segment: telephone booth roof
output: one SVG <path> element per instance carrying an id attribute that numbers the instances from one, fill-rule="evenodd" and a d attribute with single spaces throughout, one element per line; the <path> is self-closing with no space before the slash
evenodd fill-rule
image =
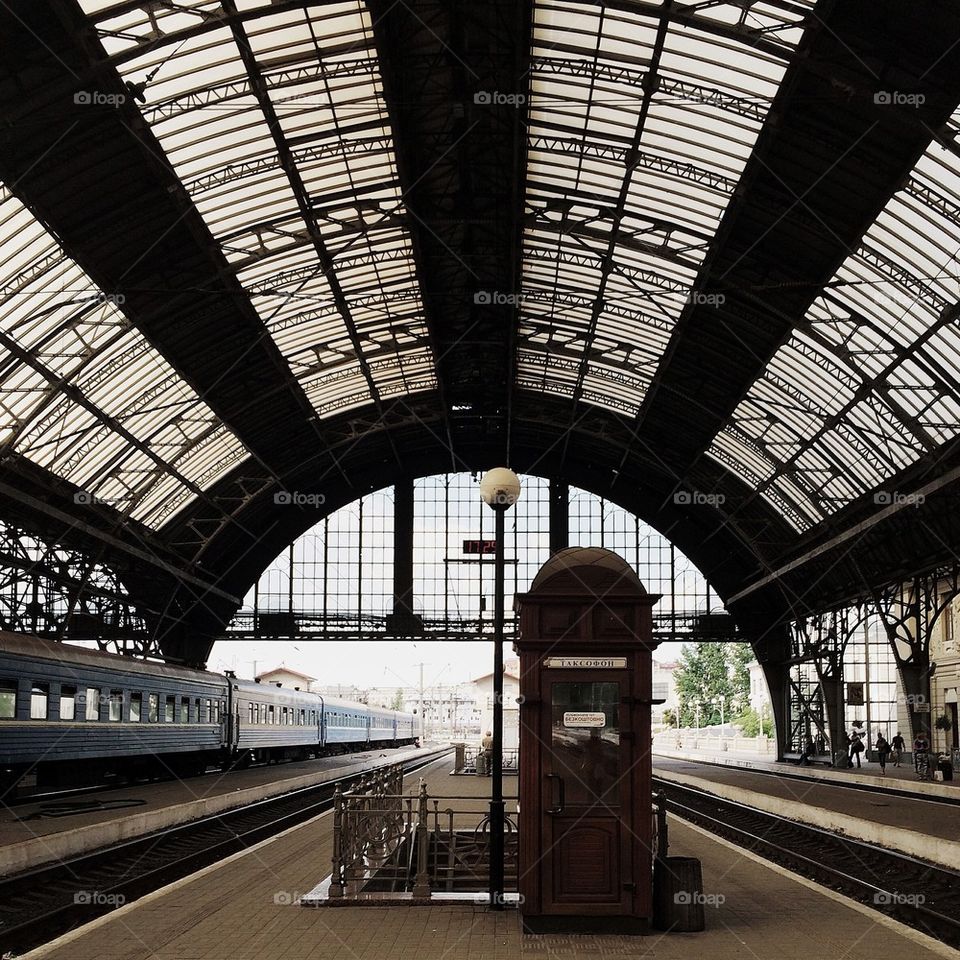
<path id="1" fill-rule="evenodd" d="M 599 591 L 605 596 L 615 595 L 622 596 L 647 597 L 647 592 L 637 573 L 623 557 L 608 549 L 597 547 L 572 547 L 557 552 L 547 560 L 537 573 L 526 596 L 531 598 L 541 594 L 582 594 L 585 590 Z"/>

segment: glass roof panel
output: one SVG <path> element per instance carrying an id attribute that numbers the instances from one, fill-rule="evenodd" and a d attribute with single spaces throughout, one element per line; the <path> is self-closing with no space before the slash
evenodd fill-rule
<path id="1" fill-rule="evenodd" d="M 219 3 L 191 8 L 192 25 L 223 23 L 141 53 L 126 51 L 117 64 L 123 78 L 134 83 L 157 71 L 147 88 L 142 112 L 292 370 L 322 416 L 388 395 L 435 388 L 419 285 L 400 191 L 369 12 L 360 0 L 344 0 L 311 7 L 266 12 L 243 23 L 254 65 L 246 63 Z"/>
<path id="2" fill-rule="evenodd" d="M 780 450 L 767 445 L 767 455 L 778 472 L 774 487 L 789 483 L 819 505 L 819 519 L 872 490 L 960 432 L 960 330 L 951 310 L 959 298 L 957 261 L 960 254 L 960 157 L 955 147 L 946 148 L 934 141 L 864 236 L 857 250 L 840 266 L 827 293 L 819 296 L 808 312 L 806 332 L 799 332 L 779 350 L 733 415 L 732 425 L 716 438 L 710 454 L 718 456 L 725 448 L 721 437 L 734 428 L 757 434 L 754 418 L 758 406 L 792 434 L 795 442 Z M 821 414 L 801 417 L 797 409 L 804 406 Z"/>
<path id="3" fill-rule="evenodd" d="M 0 195 L 0 335 L 5 351 L 0 370 L 0 440 L 4 445 L 138 520 L 151 522 L 139 501 L 145 481 L 165 477 L 194 496 L 247 455 L 245 448 L 151 345 L 130 324 L 123 312 L 123 297 L 101 292 L 17 198 L 4 189 Z M 222 469 L 212 472 L 193 456 L 193 446 L 213 430 L 217 433 L 215 456 Z M 66 383 L 74 391 L 70 396 L 62 390 Z"/>
<path id="4" fill-rule="evenodd" d="M 750 154 L 799 33 L 803 4 L 786 13 L 776 4 L 764 4 L 746 24 L 742 4 L 704 5 L 703 26 L 725 13 L 725 22 L 745 29 L 727 36 L 674 22 L 669 25 L 656 73 L 656 85 L 643 112 L 658 26 L 657 9 L 617 10 L 560 0 L 536 0 L 529 103 L 527 208 L 520 322 L 519 383 L 553 391 L 631 415 L 636 414 L 676 320 L 689 300 L 700 266 Z M 762 52 L 751 45 L 750 32 L 770 30 L 784 55 Z M 562 323 L 566 332 L 563 356 L 554 353 L 555 339 L 537 333 L 544 323 Z M 608 341 L 616 342 L 622 369 L 609 361 Z"/>

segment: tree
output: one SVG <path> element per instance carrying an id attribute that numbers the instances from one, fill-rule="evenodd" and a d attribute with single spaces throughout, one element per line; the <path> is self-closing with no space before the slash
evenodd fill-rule
<path id="1" fill-rule="evenodd" d="M 725 644 L 730 665 L 732 693 L 732 703 L 729 713 L 742 713 L 748 709 L 750 705 L 751 682 L 749 665 L 754 659 L 753 649 L 749 643 L 739 642 L 730 642 Z"/>
<path id="2" fill-rule="evenodd" d="M 662 713 L 661 717 L 661 721 L 665 726 L 670 727 L 676 726 L 677 720 L 676 714 L 674 710 L 670 708 L 665 708 Z"/>
<path id="3" fill-rule="evenodd" d="M 404 704 L 404 692 L 402 688 L 398 688 L 393 697 L 390 708 L 395 711 L 402 711 Z"/>
<path id="4" fill-rule="evenodd" d="M 729 706 L 734 691 L 730 676 L 726 644 L 703 642 L 692 645 L 684 644 L 675 673 L 677 691 L 681 709 L 681 726 L 692 727 L 696 721 L 696 706 L 700 705 L 700 725 L 720 724 L 721 708 L 713 703 L 722 697 Z"/>
<path id="5" fill-rule="evenodd" d="M 768 736 L 773 736 L 773 726 L 771 718 L 762 717 L 753 709 L 748 707 L 743 713 L 736 717 L 733 722 L 737 726 L 741 729 L 742 733 L 745 737 L 757 737 L 761 731 Z"/>

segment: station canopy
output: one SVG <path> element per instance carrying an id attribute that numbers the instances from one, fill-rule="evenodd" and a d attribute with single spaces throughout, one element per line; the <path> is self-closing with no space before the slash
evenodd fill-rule
<path id="1" fill-rule="evenodd" d="M 22 0 L 0 11 L 0 443 L 0 496 L 23 517 L 79 516 L 84 535 L 153 555 L 238 593 L 283 541 L 316 521 L 315 513 L 283 511 L 282 491 L 322 492 L 325 511 L 400 477 L 510 463 L 518 471 L 561 477 L 624 503 L 673 538 L 730 600 L 763 595 L 772 583 L 791 607 L 816 588 L 828 600 L 948 557 L 956 540 L 950 492 L 960 466 L 960 342 L 957 257 L 960 252 L 960 11 L 932 0 L 768 0 L 388 2 L 273 0 Z"/>

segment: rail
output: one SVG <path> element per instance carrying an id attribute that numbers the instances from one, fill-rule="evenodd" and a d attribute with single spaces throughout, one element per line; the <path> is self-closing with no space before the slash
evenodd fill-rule
<path id="1" fill-rule="evenodd" d="M 474 893 L 484 898 L 488 889 L 491 848 L 489 801 L 486 797 L 459 795 L 431 796 L 422 778 L 415 793 L 389 792 L 388 783 L 402 783 L 402 770 L 396 779 L 376 778 L 356 789 L 337 791 L 334 797 L 334 834 L 331 876 L 324 895 L 327 900 L 369 900 L 378 895 L 386 900 L 426 901 L 452 894 Z M 519 833 L 515 815 L 506 814 L 504 828 L 505 894 L 516 893 L 518 884 Z M 654 795 L 651 807 L 654 852 L 663 860 L 668 854 L 667 797 L 662 791 Z M 507 797 L 508 804 L 516 804 L 517 797 Z"/>
<path id="2" fill-rule="evenodd" d="M 454 774 L 488 773 L 482 748 L 476 745 L 461 743 L 454 743 L 455 753 Z M 502 772 L 509 774 L 517 774 L 519 767 L 519 750 L 515 748 L 503 749 Z"/>
<path id="3" fill-rule="evenodd" d="M 51 939 L 158 888 L 241 851 L 288 828 L 299 825 L 332 808 L 335 782 L 327 781 L 279 794 L 106 847 L 0 879 L 0 956 L 19 955 Z M 446 748 L 410 757 L 401 763 L 409 773 L 434 762 L 450 750 Z M 352 791 L 356 775 L 342 777 L 336 785 L 347 784 Z"/>
<path id="4" fill-rule="evenodd" d="M 335 792 L 332 869 L 327 895 L 329 899 L 353 898 L 372 893 L 402 893 L 417 899 L 429 899 L 440 892 L 478 892 L 487 888 L 490 857 L 489 799 L 482 797 L 460 795 L 431 797 L 422 779 L 415 794 L 404 795 L 400 790 L 389 791 L 383 780 L 355 790 Z M 507 872 L 508 891 L 517 889 L 515 867 L 518 853 L 518 837 L 516 819 L 507 814 L 504 832 L 505 862 L 515 868 Z"/>
<path id="5" fill-rule="evenodd" d="M 705 790 L 654 776 L 654 784 L 661 787 L 665 806 L 674 814 L 753 852 L 907 924 L 955 948 L 960 947 L 960 873 L 921 860 L 901 852 L 871 844 L 712 794 Z"/>

